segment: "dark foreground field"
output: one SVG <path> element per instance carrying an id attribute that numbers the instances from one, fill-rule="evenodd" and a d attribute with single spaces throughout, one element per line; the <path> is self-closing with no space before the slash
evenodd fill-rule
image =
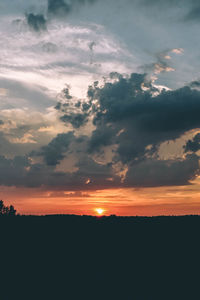
<path id="1" fill-rule="evenodd" d="M 134 300 L 175 299 L 200 299 L 200 242 L 200 216 L 143 218 L 137 217 L 130 218 L 112 217 L 99 218 L 83 216 L 57 216 L 35 217 L 0 217 L 1 245 L 0 250 L 1 254 L 0 271 L 2 278 L 0 284 L 0 300 L 21 299 L 67 299 L 71 300 L 78 299 L 110 299 Z"/>

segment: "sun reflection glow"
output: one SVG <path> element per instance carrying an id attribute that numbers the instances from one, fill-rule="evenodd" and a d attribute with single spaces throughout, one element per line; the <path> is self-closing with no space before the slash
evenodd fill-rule
<path id="1" fill-rule="evenodd" d="M 96 208 L 95 210 L 98 215 L 104 215 L 102 214 L 106 211 L 104 209 L 100 208 Z"/>

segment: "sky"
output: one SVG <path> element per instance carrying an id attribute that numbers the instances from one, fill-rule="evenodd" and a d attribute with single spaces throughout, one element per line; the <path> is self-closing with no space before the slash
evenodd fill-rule
<path id="1" fill-rule="evenodd" d="M 198 37 L 200 22 L 200 4 L 198 0 L 109 0 L 16 0 L 8 1 L 0 0 L 0 198 L 7 204 L 13 204 L 20 214 L 52 214 L 56 213 L 81 214 L 97 214 L 96 208 L 102 208 L 105 215 L 179 215 L 200 213 L 200 167 L 199 163 L 200 149 L 200 43 Z"/>

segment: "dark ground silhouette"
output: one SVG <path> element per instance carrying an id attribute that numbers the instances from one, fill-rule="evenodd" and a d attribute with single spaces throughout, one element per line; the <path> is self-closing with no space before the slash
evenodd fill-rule
<path id="1" fill-rule="evenodd" d="M 0 286 L 0 299 L 4 300 L 17 299 L 67 299 L 71 300 L 78 299 L 120 299 L 124 300 L 185 299 L 200 299 L 199 271 L 200 247 L 199 239 L 200 221 L 200 216 L 168 217 L 105 217 L 75 216 L 71 215 L 61 216 L 54 216 L 37 217 L 33 216 L 0 217 L 1 243 L 1 256 L 0 271 L 3 276 Z"/>

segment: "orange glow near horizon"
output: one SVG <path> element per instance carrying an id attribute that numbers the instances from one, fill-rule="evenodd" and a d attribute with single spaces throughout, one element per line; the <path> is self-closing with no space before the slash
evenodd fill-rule
<path id="1" fill-rule="evenodd" d="M 31 214 L 35 215 L 58 214 L 66 214 L 89 215 L 99 216 L 104 215 L 133 216 L 179 215 L 200 214 L 200 179 L 189 186 L 181 186 L 142 188 L 104 189 L 96 191 L 71 191 L 47 190 L 40 188 L 36 189 L 32 188 L 0 187 L 0 198 L 4 201 L 5 205 L 14 205 L 18 213 L 27 215 Z M 99 214 L 97 209 L 101 209 Z"/>

